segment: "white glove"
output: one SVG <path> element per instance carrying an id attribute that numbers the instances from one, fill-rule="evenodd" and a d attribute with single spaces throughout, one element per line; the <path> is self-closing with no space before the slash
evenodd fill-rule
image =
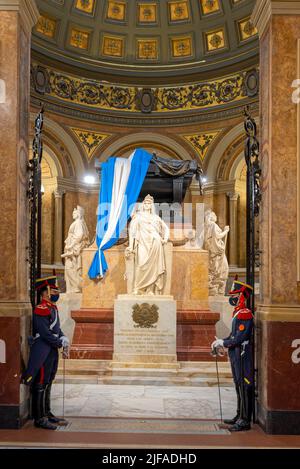
<path id="1" fill-rule="evenodd" d="M 224 340 L 222 339 L 216 339 L 211 345 L 211 349 L 213 350 L 215 348 L 219 347 L 223 347 L 224 345 Z"/>
<path id="2" fill-rule="evenodd" d="M 61 336 L 60 338 L 62 341 L 62 347 L 65 348 L 69 347 L 69 339 L 65 336 Z"/>

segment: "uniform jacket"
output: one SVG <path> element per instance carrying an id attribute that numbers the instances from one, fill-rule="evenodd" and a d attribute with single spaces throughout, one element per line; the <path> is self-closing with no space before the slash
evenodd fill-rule
<path id="1" fill-rule="evenodd" d="M 56 305 L 45 299 L 43 299 L 41 303 L 34 308 L 33 317 L 33 336 L 31 342 L 32 342 L 27 370 L 25 372 L 25 383 L 30 384 L 34 379 L 52 349 L 57 349 L 63 346 L 61 338 L 64 334 L 60 328 L 60 324 L 58 311 Z"/>
<path id="2" fill-rule="evenodd" d="M 224 341 L 224 347 L 228 348 L 228 351 L 235 383 L 239 384 L 241 383 L 249 386 L 253 384 L 253 353 L 252 336 L 254 321 L 252 312 L 245 307 L 234 312 L 232 320 L 232 328 L 231 333 Z"/>

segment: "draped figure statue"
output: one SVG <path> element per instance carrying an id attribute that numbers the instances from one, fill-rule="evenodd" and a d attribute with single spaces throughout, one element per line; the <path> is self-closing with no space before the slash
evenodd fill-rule
<path id="1" fill-rule="evenodd" d="M 226 282 L 229 274 L 229 268 L 226 253 L 225 254 L 227 237 L 229 230 L 229 226 L 226 226 L 223 231 L 217 224 L 217 215 L 210 209 L 205 212 L 205 230 L 204 249 L 209 251 L 209 295 L 213 296 L 218 295 L 225 295 Z"/>
<path id="2" fill-rule="evenodd" d="M 132 255 L 134 256 L 133 289 L 132 293 L 138 295 L 149 294 L 153 295 L 162 294 L 165 284 L 167 272 L 164 245 L 167 244 L 169 237 L 169 229 L 165 222 L 155 213 L 154 198 L 147 194 L 143 202 L 140 210 L 133 215 L 129 228 L 129 245 L 125 252 L 125 256 L 128 258 Z"/>
<path id="3" fill-rule="evenodd" d="M 65 246 L 64 253 L 61 257 L 65 260 L 65 271 L 66 293 L 76 293 L 81 292 L 82 286 L 82 263 L 81 254 L 83 249 L 89 245 L 89 232 L 84 217 L 84 209 L 78 205 L 73 211 L 73 221 L 69 228 L 68 235 L 65 241 Z"/>

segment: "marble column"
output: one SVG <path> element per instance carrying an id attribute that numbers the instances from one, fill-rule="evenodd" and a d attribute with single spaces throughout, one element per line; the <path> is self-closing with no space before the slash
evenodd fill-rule
<path id="1" fill-rule="evenodd" d="M 300 130 L 297 118 L 297 104 L 293 103 L 292 95 L 294 91 L 292 84 L 300 75 L 299 65 L 300 11 L 300 2 L 294 1 L 257 0 L 252 18 L 254 25 L 258 28 L 260 39 L 260 129 L 262 172 L 262 200 L 259 224 L 260 228 L 260 247 L 262 251 L 260 284 L 262 289 L 257 313 L 258 417 L 259 423 L 268 433 L 277 434 L 300 433 L 300 398 L 299 387 L 300 365 L 300 303 L 299 274 L 297 270 L 297 260 L 299 256 L 299 209 L 299 154 Z"/>
<path id="2" fill-rule="evenodd" d="M 57 188 L 54 192 L 54 210 L 55 214 L 54 223 L 54 263 L 58 265 L 62 265 L 62 261 L 61 254 L 64 252 L 63 243 L 63 196 L 65 192 L 62 188 Z"/>
<path id="3" fill-rule="evenodd" d="M 229 263 L 230 267 L 238 267 L 238 204 L 239 194 L 236 192 L 228 192 L 227 195 L 229 199 L 229 224 L 230 228 L 229 237 Z"/>
<path id="4" fill-rule="evenodd" d="M 30 49 L 31 29 L 38 19 L 38 11 L 34 0 L 0 0 L 0 36 L 1 40 L 0 59 L 1 96 L 0 103 L 0 172 L 1 176 L 0 193 L 2 215 L 0 227 L 1 260 L 0 267 L 0 337 L 2 352 L 0 367 L 0 428 L 18 428 L 28 415 L 28 391 L 24 385 L 20 385 L 20 377 L 23 365 L 27 358 L 27 337 L 30 323 L 31 309 L 28 293 L 28 267 L 26 261 L 28 240 L 27 181 L 28 142 L 30 65 Z"/>

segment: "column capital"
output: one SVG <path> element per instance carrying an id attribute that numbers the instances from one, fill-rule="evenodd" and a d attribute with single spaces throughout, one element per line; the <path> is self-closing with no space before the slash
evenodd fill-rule
<path id="1" fill-rule="evenodd" d="M 39 11 L 36 4 L 36 0 L 0 0 L 0 11 L 18 11 L 22 19 L 27 32 L 31 32 L 32 27 L 36 24 L 40 15 Z"/>
<path id="2" fill-rule="evenodd" d="M 237 192 L 227 192 L 226 194 L 230 200 L 231 201 L 237 201 L 240 196 L 241 195 Z"/>
<path id="3" fill-rule="evenodd" d="M 66 193 L 65 189 L 63 189 L 59 187 L 57 187 L 53 192 L 55 198 L 62 198 L 65 193 Z"/>
<path id="4" fill-rule="evenodd" d="M 297 0 L 257 0 L 251 18 L 253 25 L 257 27 L 260 38 L 262 36 L 273 14 L 274 15 L 300 15 L 300 2 Z"/>

